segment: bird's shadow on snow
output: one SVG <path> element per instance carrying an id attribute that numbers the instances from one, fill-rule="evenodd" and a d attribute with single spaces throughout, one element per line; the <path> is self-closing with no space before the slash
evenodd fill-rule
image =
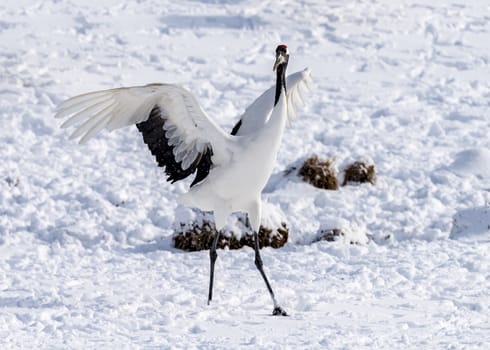
<path id="1" fill-rule="evenodd" d="M 134 245 L 135 246 L 124 248 L 119 248 L 126 253 L 133 254 L 146 254 L 161 251 L 168 251 L 172 253 L 186 253 L 185 251 L 174 248 L 172 240 L 172 235 L 167 237 L 159 238 L 158 240 Z"/>

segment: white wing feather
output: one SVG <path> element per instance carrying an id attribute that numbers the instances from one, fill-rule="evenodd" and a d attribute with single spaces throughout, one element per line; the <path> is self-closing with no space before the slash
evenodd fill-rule
<path id="1" fill-rule="evenodd" d="M 64 128 L 76 126 L 75 130 L 69 138 L 76 139 L 80 138 L 79 142 L 84 143 L 105 128 L 110 131 L 147 120 L 151 111 L 156 105 L 162 110 L 162 116 L 165 120 L 164 128 L 170 145 L 174 146 L 174 154 L 177 162 L 181 162 L 183 170 L 187 169 L 204 150 L 210 145 L 213 150 L 213 162 L 216 166 L 230 158 L 231 137 L 203 112 L 199 104 L 193 95 L 181 86 L 169 84 L 152 84 L 144 86 L 111 89 L 79 95 L 64 101 L 58 107 L 56 118 L 69 118 L 60 126 Z M 258 131 L 268 120 L 273 108 L 275 87 L 271 87 L 252 103 L 241 117 L 242 124 L 236 135 L 243 135 Z M 287 87 L 288 121 L 296 119 L 296 107 L 305 105 L 302 94 L 305 90 L 310 90 L 311 75 L 308 67 L 304 70 L 287 76 Z"/>
<path id="2" fill-rule="evenodd" d="M 139 123 L 148 119 L 151 111 L 155 106 L 159 107 L 165 120 L 164 126 L 169 142 L 174 148 L 174 154 L 178 162 L 182 162 L 182 168 L 186 170 L 209 145 L 213 150 L 213 162 L 216 166 L 229 157 L 230 137 L 204 113 L 194 96 L 187 90 L 177 85 L 165 84 L 153 84 L 144 86 L 112 89 L 80 95 L 69 99 L 61 103 L 58 107 L 56 118 L 69 118 L 60 126 L 64 128 L 76 125 L 76 130 L 71 134 L 72 139 L 80 138 L 80 143 L 84 143 L 94 136 L 103 129 L 112 130 Z"/>
<path id="3" fill-rule="evenodd" d="M 260 96 L 248 107 L 240 118 L 242 123 L 236 135 L 244 135 L 258 131 L 269 119 L 274 106 L 275 90 L 275 85 L 267 90 Z M 307 68 L 302 71 L 296 72 L 290 75 L 286 79 L 287 90 L 288 114 L 288 121 L 295 120 L 297 116 L 296 109 L 305 105 L 303 95 L 306 92 L 310 92 L 310 85 L 312 81 L 310 69 Z"/>

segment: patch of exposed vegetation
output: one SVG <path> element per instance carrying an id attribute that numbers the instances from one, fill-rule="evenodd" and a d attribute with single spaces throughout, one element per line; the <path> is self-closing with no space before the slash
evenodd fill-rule
<path id="1" fill-rule="evenodd" d="M 314 241 L 327 241 L 332 242 L 337 240 L 341 237 L 345 237 L 345 233 L 340 230 L 341 229 L 333 228 L 335 229 L 321 230 L 318 234 L 318 238 Z"/>
<path id="2" fill-rule="evenodd" d="M 299 170 L 298 173 L 302 178 L 305 181 L 318 188 L 330 190 L 337 190 L 339 187 L 336 172 L 333 165 L 335 160 L 331 159 L 321 160 L 315 155 L 314 155 L 305 161 Z"/>
<path id="3" fill-rule="evenodd" d="M 363 245 L 368 244 L 370 239 L 368 235 L 361 231 L 354 231 L 350 229 L 344 229 L 334 228 L 332 229 L 320 229 L 314 242 L 324 241 L 333 242 L 338 241 L 342 241 L 345 243 L 350 244 Z"/>
<path id="4" fill-rule="evenodd" d="M 344 173 L 344 179 L 342 185 L 343 187 L 349 183 L 364 183 L 368 182 L 374 185 L 376 182 L 376 177 L 375 166 L 371 164 L 368 164 L 362 161 L 356 161 L 345 168 Z"/>
<path id="5" fill-rule="evenodd" d="M 189 251 L 209 250 L 214 237 L 217 232 L 214 222 L 207 220 L 202 220 L 202 222 L 190 224 L 182 223 L 180 230 L 174 234 L 173 241 L 176 248 Z M 237 234 L 228 230 L 225 232 L 221 231 L 217 246 L 218 250 L 227 247 L 230 249 L 239 249 L 245 246 L 254 247 L 254 239 L 252 230 L 242 218 L 238 218 L 239 221 L 248 228 L 247 232 L 244 234 L 239 233 Z M 289 229 L 285 223 L 281 223 L 281 226 L 277 228 L 272 228 L 261 226 L 258 235 L 260 248 L 265 247 L 279 248 L 285 245 L 288 239 L 289 233 Z"/>

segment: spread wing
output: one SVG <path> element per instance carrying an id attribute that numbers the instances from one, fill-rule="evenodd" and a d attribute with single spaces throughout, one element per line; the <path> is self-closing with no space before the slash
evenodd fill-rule
<path id="1" fill-rule="evenodd" d="M 77 126 L 71 136 L 72 139 L 80 138 L 80 143 L 84 143 L 94 136 L 103 129 L 112 130 L 130 125 L 135 124 L 143 135 L 144 140 L 157 160 L 160 166 L 165 166 L 169 181 L 176 181 L 186 177 L 195 172 L 203 162 L 208 163 L 207 170 L 212 164 L 217 165 L 223 164 L 230 156 L 230 137 L 205 114 L 195 98 L 190 92 L 178 85 L 164 84 L 154 84 L 138 87 L 120 88 L 88 93 L 71 98 L 61 103 L 58 107 L 56 118 L 69 118 L 60 126 L 64 128 Z M 198 180 L 199 173 L 194 183 Z"/>
<path id="2" fill-rule="evenodd" d="M 238 122 L 234 127 L 231 134 L 234 135 L 244 135 L 259 130 L 268 120 L 274 107 L 275 85 L 267 90 L 252 103 L 245 111 Z M 310 91 L 311 77 L 311 71 L 307 68 L 302 71 L 297 72 L 290 75 L 286 78 L 288 111 L 288 120 L 292 120 L 296 119 L 296 107 L 305 105 L 303 96 L 306 91 Z"/>

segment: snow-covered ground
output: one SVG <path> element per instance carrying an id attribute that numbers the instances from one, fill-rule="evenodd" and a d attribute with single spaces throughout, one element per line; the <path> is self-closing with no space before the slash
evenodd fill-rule
<path id="1" fill-rule="evenodd" d="M 232 349 L 489 349 L 490 337 L 490 4 L 485 0 L 424 1 L 356 0 L 319 1 L 205 0 L 170 1 L 88 0 L 80 1 L 2 0 L 0 11 L 0 349 L 53 349 Z M 158 82 L 182 83 L 196 94 L 204 109 L 229 131 L 242 111 L 273 82 L 272 66 L 276 44 L 287 43 L 291 54 L 289 73 L 310 67 L 315 84 L 306 109 L 285 134 L 275 170 L 262 198 L 283 210 L 291 230 L 289 243 L 282 249 L 263 249 L 264 263 L 280 303 L 292 316 L 281 318 L 269 316 L 273 306 L 255 266 L 251 249 L 219 251 L 214 301 L 207 304 L 208 252 L 185 253 L 172 248 L 171 240 L 177 196 L 188 188 L 189 182 L 169 185 L 134 127 L 102 134 L 82 147 L 74 143 L 53 117 L 55 106 L 64 98 L 93 90 Z M 323 191 L 281 174 L 284 168 L 312 154 L 335 157 L 338 170 L 351 161 L 365 158 L 376 164 L 377 185 L 346 186 L 337 191 Z M 331 223 L 346 225 L 353 234 L 365 233 L 372 238 L 368 245 L 350 245 L 340 242 L 311 243 L 320 228 Z"/>

